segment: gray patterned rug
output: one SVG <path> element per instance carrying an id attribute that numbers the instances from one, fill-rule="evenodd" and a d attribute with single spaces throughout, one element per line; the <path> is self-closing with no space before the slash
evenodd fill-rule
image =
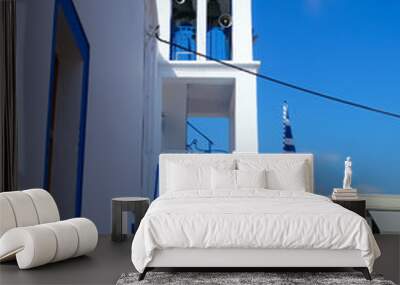
<path id="1" fill-rule="evenodd" d="M 376 285 L 395 285 L 395 283 L 383 279 L 381 276 L 373 275 L 373 281 L 366 280 L 360 272 L 320 272 L 316 273 L 308 272 L 281 272 L 277 273 L 271 272 L 148 272 L 144 280 L 138 282 L 138 273 L 134 273 L 122 274 L 116 285 L 139 285 L 155 284 L 160 285 L 169 284 L 174 285 L 197 284 L 228 285 L 242 285 L 253 284 L 282 285 L 312 284 L 345 285 L 361 284 Z"/>

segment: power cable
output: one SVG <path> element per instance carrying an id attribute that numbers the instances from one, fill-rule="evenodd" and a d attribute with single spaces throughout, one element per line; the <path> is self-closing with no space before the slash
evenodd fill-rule
<path id="1" fill-rule="evenodd" d="M 387 111 L 373 107 L 337 97 L 332 96 L 307 88 L 303 87 L 284 81 L 259 73 L 252 71 L 247 69 L 225 61 L 220 60 L 213 57 L 190 49 L 178 44 L 163 39 L 159 36 L 158 29 L 160 27 L 157 27 L 154 32 L 151 36 L 155 37 L 159 41 L 165 44 L 167 44 L 197 55 L 206 59 L 211 60 L 220 64 L 240 71 L 277 84 L 283 86 L 305 93 L 311 95 L 332 101 L 368 111 L 377 113 L 395 118 L 400 119 L 400 114 L 392 112 Z"/>

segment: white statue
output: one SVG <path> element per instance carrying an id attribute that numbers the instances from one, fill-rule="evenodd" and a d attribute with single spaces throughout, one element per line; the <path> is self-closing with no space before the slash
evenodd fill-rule
<path id="1" fill-rule="evenodd" d="M 345 166 L 343 184 L 343 189 L 352 189 L 351 185 L 352 179 L 352 164 L 351 157 L 347 157 L 345 162 Z"/>

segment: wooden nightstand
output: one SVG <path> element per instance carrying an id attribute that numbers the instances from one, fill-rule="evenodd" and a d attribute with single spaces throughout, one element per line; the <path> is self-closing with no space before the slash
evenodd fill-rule
<path id="1" fill-rule="evenodd" d="M 362 199 L 350 200 L 338 200 L 332 199 L 333 202 L 340 205 L 345 208 L 354 212 L 358 214 L 364 218 L 366 218 L 366 200 Z"/>

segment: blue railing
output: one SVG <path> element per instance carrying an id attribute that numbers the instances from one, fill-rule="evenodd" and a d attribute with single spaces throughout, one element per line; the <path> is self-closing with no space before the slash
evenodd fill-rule
<path id="1" fill-rule="evenodd" d="M 186 150 L 190 152 L 211 153 L 227 153 L 229 152 L 224 150 L 218 149 L 213 149 L 214 143 L 205 133 L 198 129 L 198 128 L 188 121 L 186 123 L 188 127 L 189 127 L 193 130 L 202 138 L 207 141 L 207 148 L 203 149 L 198 146 L 198 141 L 197 139 L 193 139 L 190 143 L 186 145 Z"/>
<path id="2" fill-rule="evenodd" d="M 186 150 L 191 151 L 197 151 L 207 153 L 211 153 L 212 151 L 212 147 L 214 144 L 214 143 L 209 137 L 188 121 L 186 123 L 188 127 L 189 127 L 193 130 L 204 139 L 207 141 L 207 149 L 202 149 L 198 147 L 198 141 L 197 139 L 193 139 L 190 144 L 187 144 L 186 146 Z"/>

